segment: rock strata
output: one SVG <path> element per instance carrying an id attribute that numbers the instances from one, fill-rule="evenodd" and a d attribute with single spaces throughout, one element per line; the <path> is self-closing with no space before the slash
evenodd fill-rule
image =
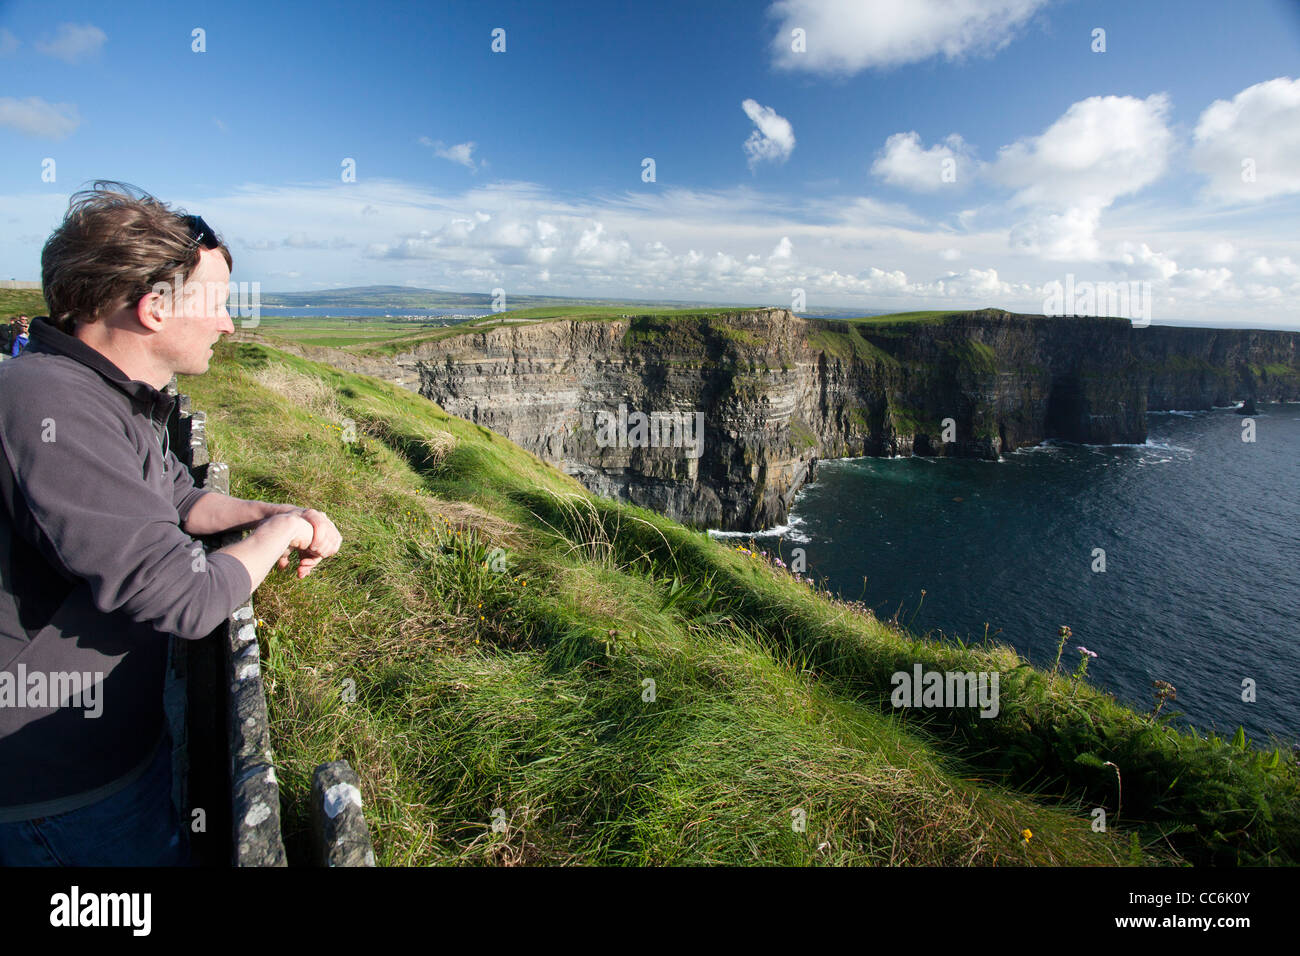
<path id="1" fill-rule="evenodd" d="M 1134 326 L 1126 319 L 1049 317 L 984 310 L 933 320 L 853 323 L 799 318 L 785 309 L 759 309 L 718 315 L 632 316 L 608 320 L 555 320 L 474 330 L 386 355 L 303 349 L 316 358 L 412 387 L 451 413 L 491 428 L 578 478 L 595 493 L 650 508 L 692 525 L 751 531 L 784 523 L 795 491 L 813 475 L 818 459 L 858 456 L 947 455 L 996 459 L 1005 452 L 1051 439 L 1098 444 L 1143 442 L 1147 411 L 1220 407 L 1249 398 L 1259 401 L 1300 401 L 1300 333 Z M 637 430 L 637 412 L 656 417 Z M 701 412 L 702 435 L 693 434 Z"/>

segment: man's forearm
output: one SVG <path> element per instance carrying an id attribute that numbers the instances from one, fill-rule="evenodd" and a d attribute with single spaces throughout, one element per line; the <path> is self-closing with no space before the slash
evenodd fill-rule
<path id="1" fill-rule="evenodd" d="M 308 547 L 314 534 L 314 529 L 308 521 L 300 516 L 287 515 L 273 517 L 257 526 L 251 534 L 215 553 L 232 555 L 243 564 L 249 576 L 252 590 L 256 590 L 287 549 L 302 549 Z"/>
<path id="2" fill-rule="evenodd" d="M 270 515 L 285 512 L 297 512 L 302 510 L 299 506 L 235 498 L 218 492 L 207 492 L 195 502 L 181 527 L 189 535 L 199 536 L 252 527 Z"/>

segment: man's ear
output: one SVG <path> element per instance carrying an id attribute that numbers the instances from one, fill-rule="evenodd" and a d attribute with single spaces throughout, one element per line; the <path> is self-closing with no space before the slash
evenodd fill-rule
<path id="1" fill-rule="evenodd" d="M 152 292 L 143 296 L 137 301 L 135 310 L 137 318 L 144 327 L 150 331 L 157 332 L 162 330 L 168 315 L 166 297 L 156 292 Z"/>

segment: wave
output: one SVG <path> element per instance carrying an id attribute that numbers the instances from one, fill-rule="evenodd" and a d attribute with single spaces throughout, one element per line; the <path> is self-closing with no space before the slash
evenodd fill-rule
<path id="1" fill-rule="evenodd" d="M 1038 453 L 1064 453 L 1071 447 L 1088 449 L 1092 454 L 1105 455 L 1108 449 L 1135 449 L 1152 452 L 1169 452 L 1187 455 L 1193 454 L 1193 449 L 1161 441 L 1156 441 L 1149 438 L 1143 443 L 1076 443 L 1066 442 L 1055 439 L 1048 439 L 1038 445 L 1018 448 L 1011 452 L 1012 455 Z M 1160 458 L 1162 462 L 1172 459 Z"/>
<path id="2" fill-rule="evenodd" d="M 1144 443 L 1089 444 L 1085 447 L 1102 449 L 1109 448 L 1125 448 L 1154 449 L 1164 451 L 1170 451 L 1192 453 L 1193 449 L 1164 442 L 1158 442 L 1148 438 Z"/>
<path id="3" fill-rule="evenodd" d="M 791 515 L 786 524 L 756 531 L 727 531 L 716 529 L 708 529 L 707 534 L 712 537 L 725 538 L 754 538 L 783 537 L 789 540 L 800 543 L 806 543 L 811 541 L 811 537 L 798 530 L 800 526 L 806 524 L 806 520 L 798 516 Z"/>
<path id="4" fill-rule="evenodd" d="M 1020 454 L 1026 454 L 1039 452 L 1064 451 L 1067 446 L 1052 439 L 1048 439 L 1038 444 L 1030 446 L 1021 446 L 1008 453 L 1013 455 Z"/>

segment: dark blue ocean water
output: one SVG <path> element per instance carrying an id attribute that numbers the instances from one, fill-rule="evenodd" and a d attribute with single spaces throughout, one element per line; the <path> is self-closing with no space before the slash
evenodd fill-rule
<path id="1" fill-rule="evenodd" d="M 1151 710 L 1153 679 L 1174 683 L 1179 698 L 1172 706 L 1200 729 L 1233 732 L 1239 724 L 1265 744 L 1269 733 L 1300 741 L 1300 404 L 1260 406 L 1254 443 L 1242 442 L 1242 417 L 1230 410 L 1150 414 L 1146 445 L 1103 447 L 1053 444 L 1012 452 L 1000 462 L 931 458 L 851 459 L 819 463 L 816 481 L 799 493 L 779 547 L 788 559 L 792 546 L 805 548 L 809 572 L 847 599 L 862 599 L 885 618 L 902 606 L 901 618 L 914 632 L 982 639 L 985 631 L 1048 667 L 1055 659 L 1059 624 L 1074 630 L 1062 665 L 1074 669 L 1079 643 L 1099 654 L 1088 666 L 1088 679 L 1138 709 Z M 1242 701 L 1243 678 L 1255 680 L 1257 701 Z M 1105 550 L 1105 573 L 1094 572 L 1094 548 Z M 776 533 L 755 537 L 767 550 L 778 544 Z"/>
<path id="2" fill-rule="evenodd" d="M 477 317 L 490 314 L 492 310 L 472 307 L 446 308 L 410 308 L 402 306 L 370 307 L 351 308 L 347 307 L 261 306 L 262 313 L 269 317 L 292 318 L 327 317 L 374 317 L 379 316 L 437 318 L 454 315 Z"/>

